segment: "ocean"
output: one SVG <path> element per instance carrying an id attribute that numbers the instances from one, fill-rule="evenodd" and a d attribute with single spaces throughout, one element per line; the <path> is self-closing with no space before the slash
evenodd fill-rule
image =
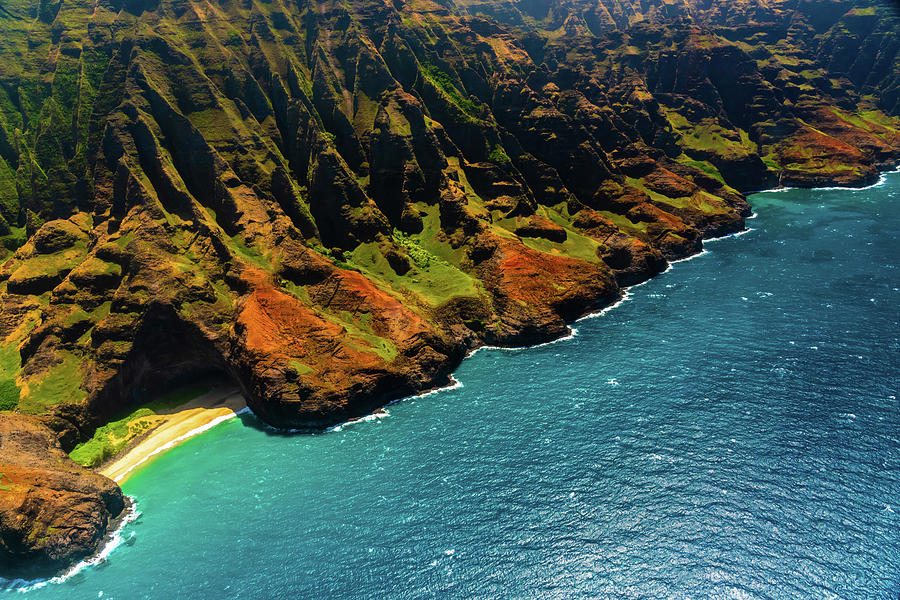
<path id="1" fill-rule="evenodd" d="M 632 290 L 614 309 L 573 324 L 576 334 L 556 343 L 520 350 L 483 349 L 466 359 L 454 375 L 458 386 L 391 405 L 386 414 L 315 435 L 285 435 L 265 428 L 247 413 L 169 451 L 125 483 L 124 491 L 135 499 L 139 516 L 120 531 L 122 542 L 98 565 L 86 567 L 65 580 L 5 591 L 32 599 L 324 599 L 492 598 L 897 600 L 900 585 L 900 174 L 888 174 L 881 185 L 863 190 L 792 190 L 754 194 L 750 231 L 706 244 L 707 251 Z"/>

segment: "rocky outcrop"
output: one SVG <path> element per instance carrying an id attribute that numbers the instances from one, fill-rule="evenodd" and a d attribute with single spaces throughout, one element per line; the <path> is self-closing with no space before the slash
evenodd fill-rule
<path id="1" fill-rule="evenodd" d="M 51 574 L 92 553 L 107 533 L 111 523 L 124 510 L 124 497 L 115 482 L 71 462 L 60 447 L 56 433 L 35 418 L 7 414 L 0 422 L 0 574 L 5 577 L 39 576 Z"/>
<path id="2" fill-rule="evenodd" d="M 242 388 L 255 412 L 272 425 L 316 429 L 360 415 L 389 400 L 444 383 L 467 350 L 485 343 L 525 345 L 564 333 L 566 321 L 616 300 L 624 286 L 652 277 L 670 261 L 701 250 L 703 238 L 740 230 L 749 210 L 742 193 L 773 185 L 865 185 L 900 157 L 896 95 L 897 13 L 889 3 L 722 0 L 661 3 L 627 0 L 396 2 L 220 3 L 162 0 L 155 2 L 64 3 L 38 17 L 16 5 L 4 6 L 0 18 L 0 266 L 0 420 L 10 428 L 36 426 L 30 415 L 52 424 L 64 452 L 90 436 L 96 427 L 173 381 L 211 370 L 227 374 Z M 29 524 L 72 517 L 74 481 L 92 498 L 102 483 L 81 477 L 49 478 L 61 493 L 33 492 L 44 503 L 5 505 L 0 527 L 21 545 L 4 550 L 10 557 L 43 556 L 69 546 L 59 536 L 29 533 Z M 102 536 L 101 517 L 85 517 L 77 548 L 86 548 Z M 96 515 L 116 513 L 114 504 L 96 505 Z M 59 564 L 81 552 L 58 551 Z"/>

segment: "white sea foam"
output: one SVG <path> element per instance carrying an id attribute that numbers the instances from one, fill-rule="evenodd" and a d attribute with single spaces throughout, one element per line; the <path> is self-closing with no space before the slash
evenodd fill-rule
<path id="1" fill-rule="evenodd" d="M 344 427 L 359 423 L 377 421 L 390 416 L 390 412 L 386 408 L 412 398 L 421 398 L 442 392 L 457 389 L 463 387 L 463 384 L 452 375 L 449 376 L 450 382 L 448 385 L 436 388 L 417 394 L 396 399 L 388 403 L 383 407 L 376 410 L 372 413 L 346 421 L 330 427 L 325 430 L 329 432 L 337 432 L 342 431 Z M 283 429 L 273 427 L 267 424 L 267 428 L 284 433 L 299 433 L 308 431 L 301 429 Z"/>
<path id="2" fill-rule="evenodd" d="M 140 513 L 137 509 L 137 504 L 133 497 L 129 497 L 129 503 L 126 509 L 126 513 L 121 517 L 115 530 L 107 533 L 106 541 L 97 553 L 77 563 L 61 574 L 51 578 L 27 581 L 19 579 L 7 583 L 7 588 L 14 588 L 19 592 L 25 592 L 44 587 L 50 584 L 57 584 L 65 581 L 88 567 L 95 566 L 103 563 L 114 549 L 127 540 L 122 535 L 124 528 L 139 517 Z M 133 531 L 128 539 L 135 535 Z"/>
<path id="3" fill-rule="evenodd" d="M 669 261 L 669 264 L 667 268 L 664 272 L 667 272 L 672 269 L 672 265 L 679 263 L 691 261 L 702 256 L 709 254 L 709 250 L 704 249 L 699 252 L 685 257 Z"/>
<path id="4" fill-rule="evenodd" d="M 569 334 L 547 342 L 537 344 L 532 346 L 526 347 L 523 349 L 530 349 L 543 347 L 552 345 L 561 342 L 570 340 L 574 338 L 578 335 L 578 329 L 573 327 L 569 326 Z"/>
<path id="5" fill-rule="evenodd" d="M 487 345 L 481 346 L 469 351 L 466 355 L 466 359 L 483 350 L 494 350 L 510 352 L 516 352 L 544 347 L 573 339 L 578 335 L 578 329 L 568 325 L 569 334 L 556 338 L 547 342 L 542 342 L 537 344 L 524 346 L 499 346 Z"/>
<path id="6" fill-rule="evenodd" d="M 682 258 L 670 261 L 666 269 L 661 273 L 666 273 L 672 270 L 677 263 L 687 262 L 706 255 L 710 253 L 705 248 L 698 253 Z"/>
<path id="7" fill-rule="evenodd" d="M 762 193 L 780 193 L 798 189 L 800 188 L 785 186 L 778 187 L 767 189 L 762 189 L 754 192 L 750 192 L 751 194 Z"/>
<path id="8" fill-rule="evenodd" d="M 742 236 L 756 230 L 753 228 L 746 228 L 740 231 L 716 237 L 704 239 L 703 242 L 704 245 L 710 242 L 714 242 L 729 238 L 738 237 Z"/>
<path id="9" fill-rule="evenodd" d="M 51 578 L 26 581 L 21 579 L 14 580 L 6 583 L 6 587 L 15 589 L 20 592 L 25 592 L 51 584 L 62 583 L 87 567 L 99 565 L 104 562 L 112 551 L 127 540 L 123 538 L 121 534 L 126 525 L 132 522 L 140 516 L 135 499 L 129 496 L 129 504 L 125 514 L 120 518 L 116 529 L 107 534 L 107 540 L 98 552 L 74 565 L 63 573 Z M 245 412 L 250 412 L 248 407 L 238 412 L 221 416 L 201 426 L 197 427 L 157 448 L 152 452 L 133 465 L 126 471 L 115 478 L 116 482 L 120 481 L 125 475 L 154 456 L 173 447 L 182 441 L 206 431 L 219 424 Z M 129 538 L 134 535 L 134 531 Z"/>
<path id="10" fill-rule="evenodd" d="M 863 191 L 872 189 L 880 186 L 885 182 L 886 178 L 882 174 L 879 178 L 877 182 L 868 186 L 861 187 L 839 186 L 833 186 L 814 188 L 813 189 L 817 191 Z"/>
<path id="11" fill-rule="evenodd" d="M 886 175 L 900 173 L 900 166 L 894 170 L 881 173 L 878 180 L 874 183 L 868 186 L 862 187 L 834 186 L 818 188 L 814 189 L 829 191 L 839 190 L 850 191 L 861 191 L 870 190 L 884 184 L 887 179 Z"/>
<path id="12" fill-rule="evenodd" d="M 125 527 L 139 516 L 136 505 L 132 502 L 126 515 L 110 535 L 108 540 L 97 554 L 80 562 L 61 575 L 50 579 L 30 581 L 16 580 L 10 585 L 22 592 L 45 586 L 50 583 L 63 582 L 81 571 L 86 567 L 98 565 L 105 561 L 112 551 L 128 539 L 122 536 Z M 234 417 L 236 415 L 226 415 L 195 429 L 161 447 L 145 458 L 138 464 L 188 438 L 208 430 L 222 422 Z M 576 321 L 600 317 L 627 301 L 633 297 L 632 288 L 649 283 L 650 279 L 624 289 L 621 297 L 614 303 L 600 310 L 582 317 Z M 449 385 L 412 396 L 395 400 L 393 404 L 409 398 L 424 397 L 444 391 L 460 388 L 463 384 L 451 376 Z M 569 334 L 556 340 L 528 347 L 512 348 L 482 347 L 495 349 L 513 351 L 549 345 L 572 339 L 578 334 L 578 328 L 570 327 Z M 351 423 L 375 421 L 388 416 L 389 412 L 383 409 L 378 412 L 332 428 L 331 431 L 340 431 L 341 427 Z M 671 270 L 676 263 L 692 260 L 708 253 L 705 249 L 699 253 L 682 259 L 670 262 L 665 272 Z M 718 241 L 726 237 L 739 236 L 755 230 L 748 228 L 733 234 L 704 240 L 704 242 Z M 884 183 L 885 179 L 882 174 L 879 182 L 867 188 L 819 188 L 823 189 L 839 189 L 851 191 L 870 189 Z M 250 408 L 242 409 L 238 414 L 253 414 Z M 856 418 L 855 414 L 845 413 L 844 418 Z M 660 460 L 662 456 L 652 455 L 652 460 Z M 884 510 L 894 512 L 888 504 Z M 445 551 L 448 555 L 453 555 L 453 549 Z M 772 192 L 785 191 L 791 188 L 783 188 Z M 756 218 L 758 214 L 754 213 L 748 219 Z M 607 382 L 615 386 L 614 379 Z M 294 429 L 286 431 L 297 432 L 302 430 Z M 899 169 L 890 173 L 900 173 Z M 726 490 L 721 491 L 726 494 Z"/>
<path id="13" fill-rule="evenodd" d="M 776 193 L 789 191 L 798 189 L 802 189 L 830 191 L 863 191 L 872 189 L 883 185 L 886 181 L 886 175 L 900 173 L 900 164 L 894 170 L 888 171 L 884 171 L 879 175 L 879 179 L 874 183 L 868 186 L 861 187 L 839 186 L 834 186 L 810 188 L 802 188 L 786 186 L 779 187 L 763 190 L 751 193 Z"/>
<path id="14" fill-rule="evenodd" d="M 496 350 L 510 352 L 516 352 L 548 346 L 573 339 L 579 334 L 576 327 L 568 326 L 569 333 L 553 340 L 528 346 L 509 347 L 486 345 L 473 349 L 466 354 L 466 358 L 472 357 L 481 350 Z M 651 281 L 652 277 L 641 282 L 624 288 L 621 297 L 615 302 L 601 309 L 578 318 L 575 322 L 601 317 L 633 297 L 632 290 Z M 336 425 L 326 430 L 333 432 L 341 431 L 344 426 L 355 423 L 376 420 L 390 415 L 387 411 L 382 409 L 381 411 Z M 421 398 L 444 391 L 460 388 L 463 384 L 451 376 L 451 385 L 424 392 L 410 397 Z M 699 253 L 669 262 L 665 270 L 661 274 L 670 271 L 676 263 L 686 262 L 705 255 L 710 252 L 703 248 Z M 704 240 L 704 243 L 743 235 L 756 230 L 752 228 L 747 228 L 741 231 Z M 279 429 L 268 425 L 271 429 L 289 433 L 296 433 L 304 430 L 296 429 Z M 409 397 L 404 397 L 391 402 L 387 406 L 403 401 Z M 608 382 L 612 385 L 619 385 L 618 381 L 613 379 Z M 747 219 L 757 218 L 758 213 L 753 213 Z"/>
<path id="15" fill-rule="evenodd" d="M 601 317 L 610 311 L 618 307 L 627 301 L 633 296 L 629 290 L 632 288 L 626 288 L 621 296 L 617 301 L 598 311 L 593 312 L 583 316 L 576 320 L 576 322 Z M 635 284 L 637 285 L 641 285 L 646 282 L 642 282 L 641 284 Z M 635 285 L 630 287 L 636 287 Z"/>
<path id="16" fill-rule="evenodd" d="M 378 421 L 391 415 L 386 408 L 380 408 L 372 413 L 356 418 L 352 419 L 337 425 L 328 428 L 327 431 L 337 432 L 342 430 L 344 427 L 359 423 L 365 422 Z"/>
<path id="17" fill-rule="evenodd" d="M 457 389 L 463 387 L 463 383 L 453 377 L 451 374 L 450 377 L 451 383 L 445 386 L 426 391 L 410 397 L 415 398 L 420 398 L 446 391 Z M 404 400 L 406 398 L 402 398 L 392 402 L 391 404 Z"/>
<path id="18" fill-rule="evenodd" d="M 624 288 L 622 296 L 614 303 L 598 311 L 593 312 L 583 316 L 576 320 L 575 323 L 585 320 L 601 317 L 610 311 L 622 305 L 633 297 L 632 290 L 649 283 L 655 278 L 651 277 L 643 281 Z M 659 275 L 666 273 L 673 269 L 676 263 L 686 262 L 705 255 L 710 252 L 704 249 L 700 252 L 684 258 L 674 260 L 669 262 L 665 270 L 659 273 Z M 743 230 L 747 232 L 752 230 Z M 713 238 L 717 240 L 722 238 Z"/>
<path id="19" fill-rule="evenodd" d="M 623 288 L 621 297 L 615 302 L 597 311 L 585 315 L 575 320 L 575 323 L 586 320 L 601 317 L 633 298 L 632 290 L 641 286 L 648 284 L 654 278 L 649 278 L 641 282 Z M 659 274 L 661 274 L 668 271 L 671 267 L 671 262 L 669 267 L 664 271 Z M 681 261 L 672 261 L 676 263 Z"/>

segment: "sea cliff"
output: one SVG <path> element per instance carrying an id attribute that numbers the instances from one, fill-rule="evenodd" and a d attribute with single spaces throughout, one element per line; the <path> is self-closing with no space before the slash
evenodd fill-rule
<path id="1" fill-rule="evenodd" d="M 668 262 L 700 251 L 703 238 L 739 231 L 750 212 L 743 193 L 771 186 L 867 185 L 900 159 L 898 15 L 891 2 L 858 1 L 641 3 L 624 0 L 545 2 L 217 2 L 105 0 L 92 5 L 9 0 L 0 7 L 0 229 L 6 254 L 0 269 L 0 420 L 11 434 L 23 427 L 47 443 L 18 445 L 0 440 L 0 466 L 7 474 L 0 513 L 0 563 L 57 566 L 90 553 L 121 506 L 117 487 L 60 457 L 63 478 L 46 477 L 27 466 L 89 440 L 98 427 L 122 416 L 174 383 L 215 371 L 234 381 L 257 416 L 278 427 L 317 429 L 363 414 L 393 399 L 443 384 L 468 350 L 483 345 L 524 345 L 551 339 L 566 331 L 566 322 L 610 303 L 628 286 L 661 272 Z M 87 533 L 75 539 L 56 524 L 79 522 L 59 491 L 74 487 L 97 509 L 79 511 Z M 41 519 L 28 508 L 42 501 Z"/>

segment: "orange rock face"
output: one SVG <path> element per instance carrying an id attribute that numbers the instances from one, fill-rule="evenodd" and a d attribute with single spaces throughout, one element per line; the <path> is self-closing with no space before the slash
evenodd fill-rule
<path id="1" fill-rule="evenodd" d="M 494 298 L 497 310 L 502 315 L 499 329 L 490 342 L 512 345 L 523 345 L 545 340 L 566 333 L 565 322 L 611 301 L 618 293 L 618 286 L 608 268 L 576 259 L 539 252 L 506 239 L 496 238 L 481 242 L 494 245 L 493 256 L 481 264 L 482 279 Z"/>
<path id="2" fill-rule="evenodd" d="M 459 344 L 447 345 L 432 325 L 404 306 L 398 299 L 379 289 L 359 273 L 333 268 L 330 275 L 318 284 L 307 288 L 311 306 L 277 289 L 254 271 L 253 291 L 241 300 L 236 319 L 230 359 L 243 376 L 252 408 L 268 421 L 295 427 L 320 427 L 367 412 L 389 397 L 439 383 L 445 379 L 448 361 L 462 350 Z"/>

